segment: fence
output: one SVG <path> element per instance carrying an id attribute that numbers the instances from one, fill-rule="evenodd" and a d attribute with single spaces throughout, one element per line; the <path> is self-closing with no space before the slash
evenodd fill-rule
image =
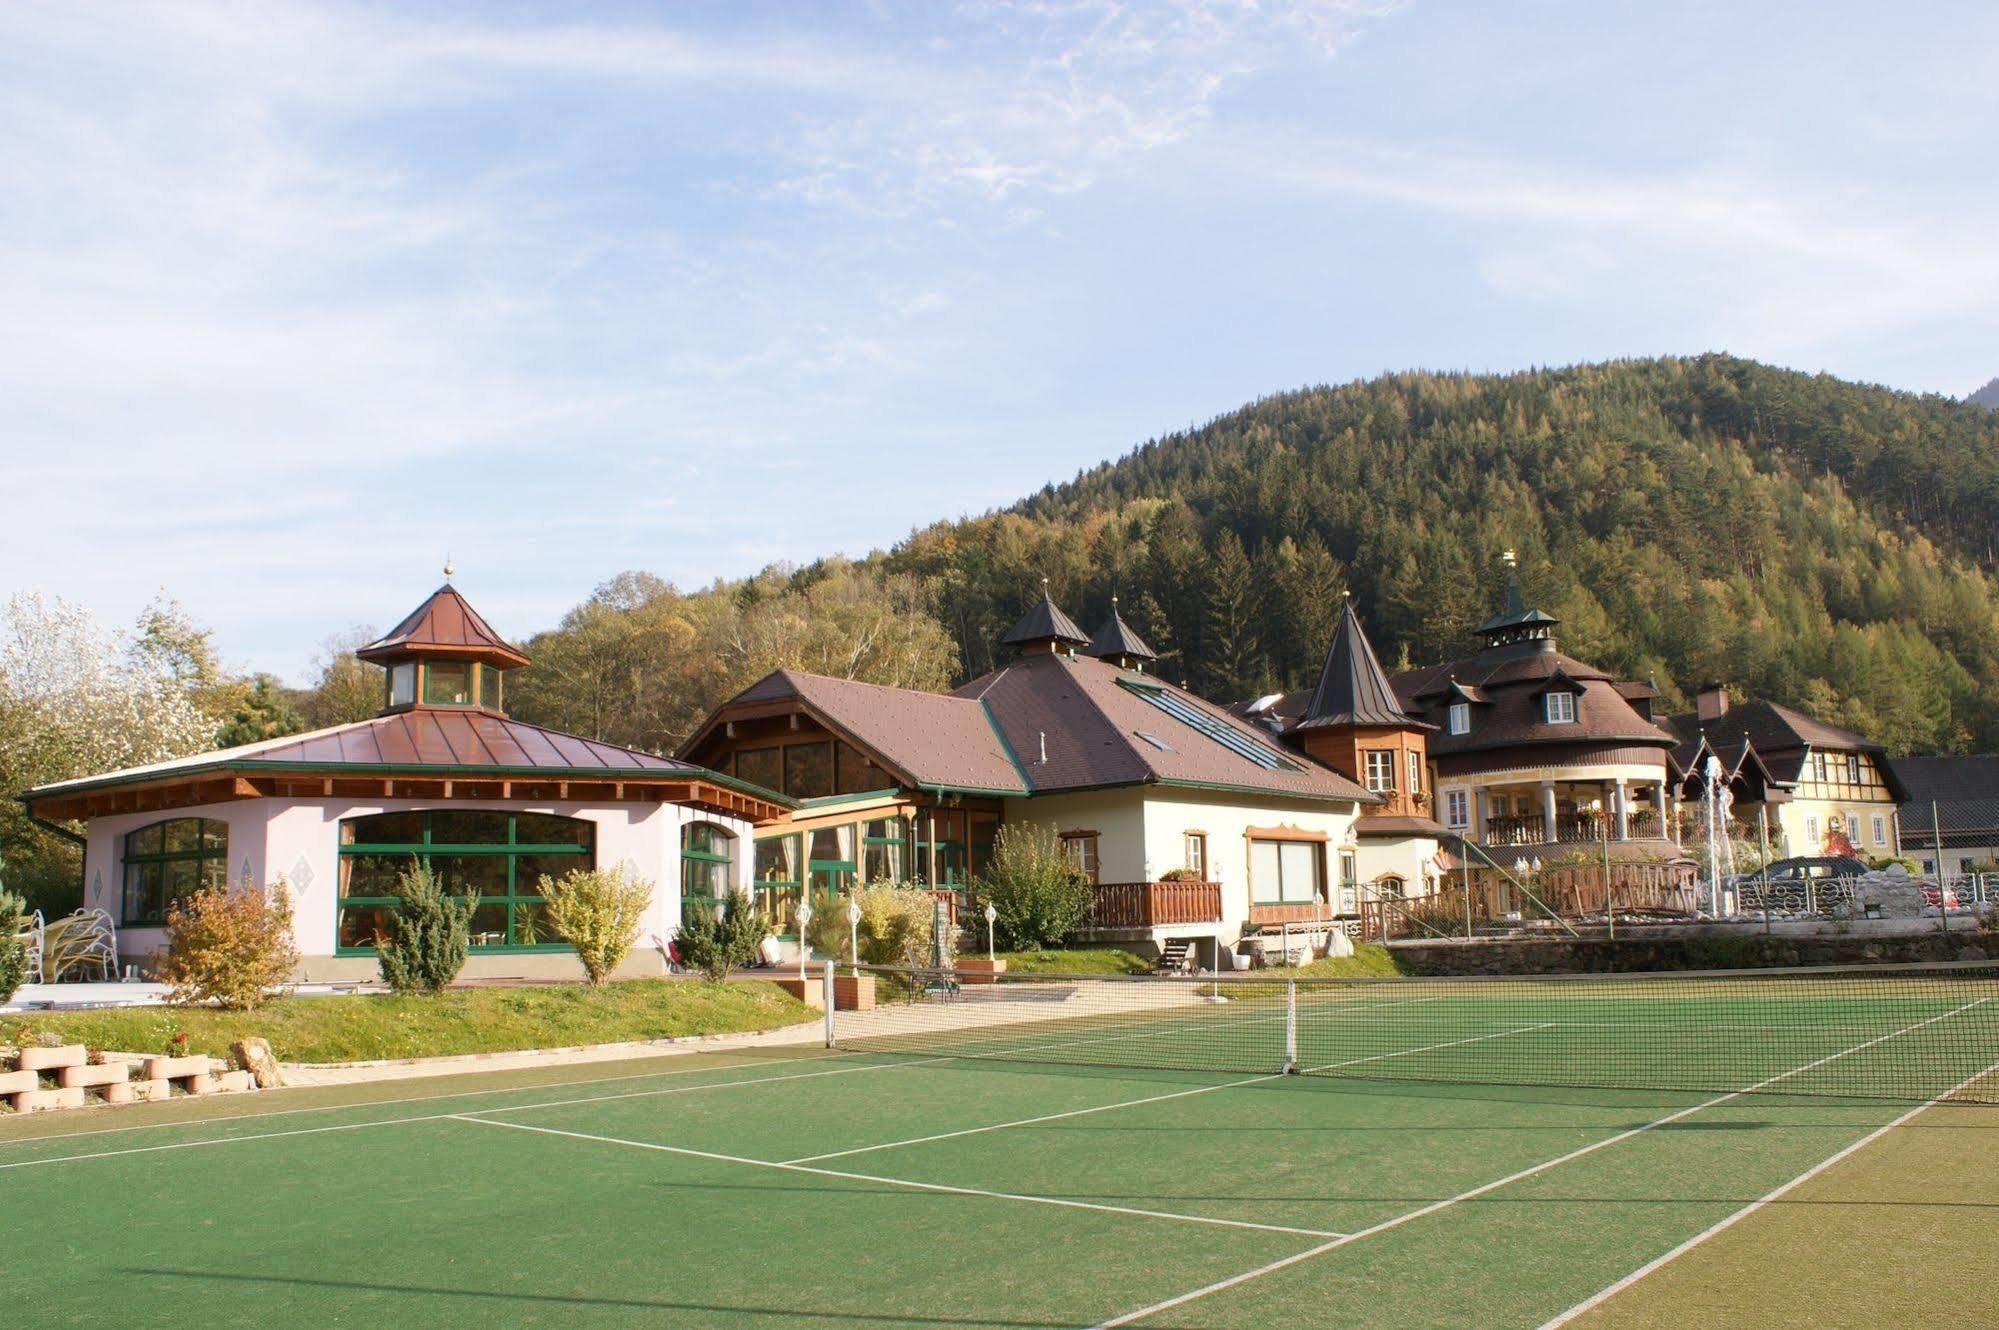
<path id="1" fill-rule="evenodd" d="M 1868 903 L 1869 879 L 1854 877 L 1834 877 L 1775 880 L 1767 883 L 1753 875 L 1738 879 L 1735 889 L 1738 916 L 1757 916 L 1767 912 L 1774 916 L 1846 917 L 1862 913 Z M 1952 911 L 1982 912 L 1999 907 L 1999 873 L 1982 873 L 1943 878 L 1940 884 L 1932 879 L 1913 879 L 1920 888 L 1925 910 L 1935 910 L 1941 901 Z"/>

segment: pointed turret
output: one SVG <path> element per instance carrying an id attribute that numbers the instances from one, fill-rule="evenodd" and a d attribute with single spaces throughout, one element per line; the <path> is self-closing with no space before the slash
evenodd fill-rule
<path id="1" fill-rule="evenodd" d="M 1145 662 L 1157 660 L 1157 655 L 1120 615 L 1117 606 L 1117 598 L 1113 595 L 1111 616 L 1098 630 L 1081 654 L 1101 659 L 1120 668 L 1142 671 Z"/>
<path id="2" fill-rule="evenodd" d="M 1016 647 L 1022 655 L 1056 651 L 1086 645 L 1090 640 L 1073 621 L 1053 602 L 1048 589 L 1048 580 L 1043 578 L 1041 599 L 1002 637 L 1002 644 Z"/>
<path id="3" fill-rule="evenodd" d="M 1423 723 L 1403 710 L 1354 611 L 1349 594 L 1317 685 L 1308 706 L 1294 728 L 1301 729 L 1340 726 L 1419 726 Z"/>

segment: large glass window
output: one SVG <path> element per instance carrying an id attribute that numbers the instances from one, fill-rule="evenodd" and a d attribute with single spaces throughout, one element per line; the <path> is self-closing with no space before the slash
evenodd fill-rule
<path id="1" fill-rule="evenodd" d="M 863 753 L 844 741 L 837 744 L 837 773 L 836 792 L 841 794 L 856 793 L 886 789 L 897 785 L 895 779 Z"/>
<path id="2" fill-rule="evenodd" d="M 127 834 L 124 839 L 121 923 L 129 927 L 163 924 L 172 904 L 200 889 L 226 887 L 228 879 L 228 851 L 227 824 L 209 819 L 181 818 L 155 823 Z"/>
<path id="3" fill-rule="evenodd" d="M 725 829 L 712 823 L 698 822 L 685 825 L 682 830 L 681 869 L 681 892 L 683 903 L 691 899 L 705 899 L 714 903 L 726 900 L 731 888 L 734 857 L 735 837 Z"/>
<path id="4" fill-rule="evenodd" d="M 816 828 L 807 833 L 807 884 L 818 909 L 821 899 L 844 893 L 852 887 L 858 866 L 855 857 L 854 827 L 849 823 L 837 826 Z"/>
<path id="5" fill-rule="evenodd" d="M 735 774 L 740 778 L 771 790 L 782 790 L 784 778 L 782 750 L 776 747 L 739 750 L 735 756 Z"/>
<path id="6" fill-rule="evenodd" d="M 390 813 L 347 819 L 341 825 L 337 948 L 343 951 L 372 950 L 397 905 L 396 877 L 416 860 L 428 862 L 447 893 L 477 897 L 470 932 L 474 950 L 561 945 L 546 917 L 538 879 L 594 866 L 594 826 L 589 822 L 555 815 L 484 810 L 442 809 Z"/>
<path id="7" fill-rule="evenodd" d="M 465 662 L 437 661 L 425 663 L 423 670 L 423 700 L 427 705 L 469 705 L 473 702 L 472 664 Z"/>
<path id="8" fill-rule="evenodd" d="M 795 798 L 816 798 L 833 794 L 833 745 L 829 742 L 788 745 L 784 750 L 784 781 L 783 792 Z"/>
<path id="9" fill-rule="evenodd" d="M 417 667 L 415 663 L 405 661 L 393 665 L 389 671 L 389 705 L 394 706 L 410 705 L 415 702 Z"/>
<path id="10" fill-rule="evenodd" d="M 1318 898 L 1324 847 L 1316 842 L 1251 839 L 1250 844 L 1251 888 L 1253 901 L 1262 904 L 1310 903 Z"/>
<path id="11" fill-rule="evenodd" d="M 481 706 L 494 711 L 502 710 L 502 696 L 501 671 L 492 665 L 482 663 L 478 666 L 479 700 Z"/>
<path id="12" fill-rule="evenodd" d="M 803 887 L 803 866 L 801 860 L 801 836 L 788 834 L 755 841 L 754 891 L 758 905 L 765 915 L 773 932 L 785 936 L 796 936 L 796 913 Z"/>
<path id="13" fill-rule="evenodd" d="M 905 882 L 908 878 L 907 857 L 909 841 L 906 823 L 898 817 L 872 820 L 862 825 L 862 881 L 869 884 Z"/>

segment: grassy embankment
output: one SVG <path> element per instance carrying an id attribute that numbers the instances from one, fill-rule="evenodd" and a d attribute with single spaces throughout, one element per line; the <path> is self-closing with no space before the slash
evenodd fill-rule
<path id="1" fill-rule="evenodd" d="M 167 1052 L 175 1033 L 186 1034 L 186 1052 L 226 1056 L 231 1041 L 253 1035 L 267 1039 L 281 1061 L 317 1063 L 507 1051 L 771 1029 L 812 1019 L 815 1012 L 768 982 L 746 981 L 717 985 L 691 980 L 635 979 L 600 986 L 570 985 L 454 989 L 437 996 L 346 995 L 280 998 L 255 1011 L 226 1011 L 209 1008 L 143 1007 L 0 1016 L 0 1042 L 32 1042 L 47 1031 L 101 1049 L 143 1053 Z"/>

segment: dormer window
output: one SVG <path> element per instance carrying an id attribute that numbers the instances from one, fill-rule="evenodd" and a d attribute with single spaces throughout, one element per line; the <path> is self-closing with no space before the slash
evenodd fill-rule
<path id="1" fill-rule="evenodd" d="M 1550 691 L 1544 695 L 1544 714 L 1546 722 L 1550 724 L 1572 724 L 1576 722 L 1576 695 L 1566 691 Z"/>
<path id="2" fill-rule="evenodd" d="M 1470 729 L 1470 704 L 1466 702 L 1451 703 L 1448 709 L 1448 734 L 1455 736 L 1468 734 Z"/>

